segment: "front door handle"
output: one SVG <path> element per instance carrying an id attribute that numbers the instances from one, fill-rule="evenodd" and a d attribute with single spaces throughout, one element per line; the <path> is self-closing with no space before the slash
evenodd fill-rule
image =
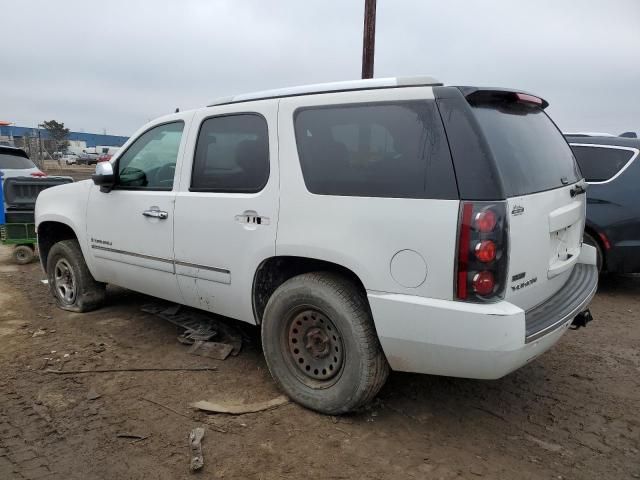
<path id="1" fill-rule="evenodd" d="M 162 211 L 157 209 L 150 209 L 142 212 L 143 216 L 161 219 L 166 219 L 168 218 L 168 214 L 166 211 Z"/>

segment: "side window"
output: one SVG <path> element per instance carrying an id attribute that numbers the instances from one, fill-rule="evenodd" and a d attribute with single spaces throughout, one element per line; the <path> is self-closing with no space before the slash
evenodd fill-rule
<path id="1" fill-rule="evenodd" d="M 199 133 L 195 152 L 190 191 L 233 192 L 252 193 L 260 191 L 267 183 L 269 176 L 268 128 L 265 118 L 256 114 L 239 114 L 209 118 L 203 122 Z"/>
<path id="2" fill-rule="evenodd" d="M 118 160 L 118 169 L 117 188 L 160 190 L 171 190 L 173 186 L 176 164 L 184 123 L 180 121 L 157 126 L 147 131 L 131 144 L 127 150 Z"/>
<path id="3" fill-rule="evenodd" d="M 308 190 L 313 193 L 327 195 L 406 198 L 456 198 L 457 191 L 445 134 L 434 101 L 406 101 L 304 108 L 297 111 L 294 118 L 296 138 L 303 176 Z"/>
<path id="4" fill-rule="evenodd" d="M 635 152 L 629 150 L 616 148 L 608 148 L 592 146 L 578 146 L 574 145 L 572 148 L 578 164 L 583 175 L 588 182 L 603 182 L 609 180 L 614 176 L 630 161 Z"/>

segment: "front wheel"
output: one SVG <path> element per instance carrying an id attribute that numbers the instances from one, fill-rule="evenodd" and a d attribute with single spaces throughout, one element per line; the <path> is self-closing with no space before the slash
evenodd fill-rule
<path id="1" fill-rule="evenodd" d="M 47 272 L 49 288 L 60 308 L 75 312 L 86 312 L 98 308 L 103 304 L 105 296 L 105 284 L 96 281 L 89 271 L 77 240 L 64 240 L 53 245 L 49 252 L 47 260 Z"/>
<path id="2" fill-rule="evenodd" d="M 293 277 L 281 285 L 270 298 L 265 310 L 262 325 L 262 339 L 266 362 L 274 379 L 290 398 L 308 408 L 327 414 L 341 414 L 356 409 L 373 399 L 385 382 L 389 372 L 389 367 L 379 342 L 365 297 L 353 283 L 341 276 L 332 273 L 314 272 Z"/>

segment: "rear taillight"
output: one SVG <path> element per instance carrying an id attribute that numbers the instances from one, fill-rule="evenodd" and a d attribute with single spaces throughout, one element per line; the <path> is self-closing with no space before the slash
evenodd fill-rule
<path id="1" fill-rule="evenodd" d="M 495 287 L 495 279 L 491 271 L 482 271 L 474 274 L 472 281 L 473 290 L 476 294 L 485 296 L 492 294 Z"/>
<path id="2" fill-rule="evenodd" d="M 479 302 L 494 301 L 503 298 L 508 264 L 508 234 L 505 202 L 480 202 L 462 201 L 460 207 L 456 269 L 456 299 Z"/>
<path id="3" fill-rule="evenodd" d="M 488 263 L 493 261 L 496 257 L 497 249 L 495 242 L 491 240 L 482 240 L 477 242 L 474 248 L 475 255 L 478 260 L 484 263 Z"/>

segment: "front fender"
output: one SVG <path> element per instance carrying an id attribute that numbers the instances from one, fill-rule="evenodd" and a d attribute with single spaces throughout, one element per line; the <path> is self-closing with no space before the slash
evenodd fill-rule
<path id="1" fill-rule="evenodd" d="M 83 255 L 91 273 L 94 274 L 88 253 L 88 245 L 86 235 L 86 217 L 88 196 L 93 185 L 90 180 L 83 181 L 49 188 L 40 193 L 36 201 L 35 212 L 35 220 L 36 232 L 39 226 L 46 222 L 59 223 L 65 225 L 73 230 L 81 248 Z"/>

